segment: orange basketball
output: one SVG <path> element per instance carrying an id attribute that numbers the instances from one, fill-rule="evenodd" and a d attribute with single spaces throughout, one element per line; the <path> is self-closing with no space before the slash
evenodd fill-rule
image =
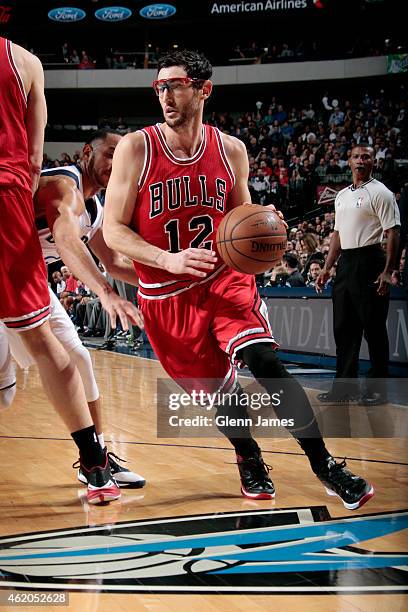
<path id="1" fill-rule="evenodd" d="M 285 250 L 287 242 L 286 226 L 277 214 L 271 210 L 260 205 L 247 203 L 235 208 L 225 215 L 218 228 L 216 241 L 219 253 L 224 262 L 233 269 L 249 274 L 257 274 L 268 271 L 280 262 Z"/>

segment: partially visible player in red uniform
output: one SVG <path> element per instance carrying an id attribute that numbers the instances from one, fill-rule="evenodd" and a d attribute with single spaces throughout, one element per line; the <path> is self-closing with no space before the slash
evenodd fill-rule
<path id="1" fill-rule="evenodd" d="M 290 430 L 308 456 L 313 470 L 331 494 L 340 496 L 348 509 L 358 508 L 373 495 L 373 487 L 362 478 L 353 476 L 345 467 L 345 463 L 337 464 L 326 449 L 309 402 L 300 384 L 288 374 L 276 355 L 276 345 L 268 322 L 266 310 L 257 292 L 254 277 L 230 270 L 217 258 L 215 238 L 219 223 L 228 210 L 249 200 L 247 152 L 242 142 L 202 123 L 204 104 L 212 92 L 212 67 L 206 58 L 196 52 L 184 51 L 164 55 L 158 63 L 158 79 L 152 83 L 163 111 L 165 122 L 125 136 L 115 150 L 112 172 L 106 195 L 104 234 L 108 245 L 133 259 L 139 276 L 139 296 L 147 333 L 158 358 L 169 375 L 187 389 L 235 389 L 235 364 L 243 361 L 271 395 L 282 388 L 281 403 L 275 410 L 279 419 L 295 417 L 296 429 Z M 225 430 L 236 451 L 243 495 L 257 499 L 270 499 L 276 494 L 259 449 L 248 428 L 235 431 Z M 243 410 L 242 406 L 236 405 L 237 417 Z"/>
<path id="2" fill-rule="evenodd" d="M 0 37 L 0 276 L 1 289 L 0 308 L 0 318 L 7 327 L 20 331 L 23 342 L 36 361 L 44 387 L 52 403 L 69 429 L 79 449 L 81 464 L 88 474 L 88 502 L 95 503 L 120 498 L 120 490 L 111 475 L 107 453 L 100 447 L 86 399 L 84 388 L 78 371 L 65 350 L 53 334 L 49 325 L 50 300 L 44 262 L 34 220 L 33 195 L 38 185 L 43 153 L 44 132 L 47 114 L 44 92 L 44 77 L 41 63 L 35 56 L 8 40 Z"/>

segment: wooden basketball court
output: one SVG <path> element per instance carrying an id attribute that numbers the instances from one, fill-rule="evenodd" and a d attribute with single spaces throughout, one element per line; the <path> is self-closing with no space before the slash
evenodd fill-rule
<path id="1" fill-rule="evenodd" d="M 104 405 L 105 433 L 109 449 L 127 460 L 131 468 L 147 477 L 147 485 L 144 489 L 123 490 L 121 500 L 102 507 L 88 507 L 84 497 L 85 488 L 76 480 L 76 472 L 70 467 L 77 457 L 74 444 L 44 395 L 36 369 L 18 374 L 18 390 L 14 406 L 0 415 L 0 508 L 0 595 L 15 591 L 69 591 L 69 609 L 85 611 L 166 610 L 341 610 L 394 611 L 406 609 L 406 598 L 408 563 L 395 566 L 378 561 L 382 567 L 366 564 L 386 553 L 396 559 L 407 552 L 407 533 L 401 512 L 408 507 L 406 439 L 330 439 L 327 446 L 338 459 L 346 456 L 351 470 L 368 478 L 376 487 L 376 496 L 358 511 L 348 512 L 337 498 L 329 497 L 311 472 L 306 458 L 292 439 L 263 439 L 262 445 L 265 462 L 273 466 L 272 476 L 277 492 L 274 502 L 243 499 L 233 453 L 222 438 L 157 439 L 156 432 L 156 378 L 165 375 L 157 361 L 111 353 L 92 351 Z M 308 529 L 330 524 L 330 517 L 336 520 L 324 537 L 330 539 L 336 531 L 348 540 L 335 539 L 307 553 L 283 554 L 280 570 L 264 573 L 256 568 L 258 562 L 265 567 L 265 549 L 258 535 L 265 529 L 306 529 L 298 534 L 300 539 L 316 537 Z M 250 530 L 256 555 L 241 573 L 215 573 L 232 565 L 220 560 L 223 553 L 229 560 L 252 544 L 243 540 Z M 330 571 L 304 571 L 305 560 L 312 563 L 329 563 Z M 372 520 L 372 530 L 358 531 L 363 523 L 346 521 L 363 515 Z M 142 572 L 130 579 L 128 560 L 133 555 Z M 81 541 L 96 556 L 97 562 L 79 551 Z M 245 546 L 239 550 L 228 539 L 230 531 Z M 224 547 L 217 557 L 212 548 L 210 561 L 204 551 L 210 546 Z M 142 549 L 138 530 L 143 532 L 145 540 L 155 545 Z M 282 533 L 281 547 L 297 540 Z M 17 559 L 5 569 L 10 550 Z M 126 549 L 111 543 L 121 537 Z M 112 555 L 111 544 L 121 558 L 116 562 Z M 155 549 L 161 556 L 160 562 L 153 561 Z M 148 554 L 152 565 L 141 562 Z M 161 552 L 156 546 L 165 539 Z"/>

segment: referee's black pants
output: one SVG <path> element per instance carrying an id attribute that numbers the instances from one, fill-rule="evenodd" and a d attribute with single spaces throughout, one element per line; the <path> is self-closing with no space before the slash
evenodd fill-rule
<path id="1" fill-rule="evenodd" d="M 354 249 L 342 250 L 337 267 L 337 272 L 332 294 L 334 323 L 334 333 L 337 357 L 336 378 L 347 379 L 357 378 L 359 353 L 363 334 L 367 342 L 371 364 L 370 378 L 385 379 L 388 373 L 389 347 L 386 323 L 389 305 L 389 292 L 384 296 L 379 296 L 377 292 L 378 286 L 375 282 L 379 274 L 383 271 L 386 257 L 382 247 L 378 244 Z M 347 392 L 358 392 L 358 383 L 335 381 L 335 386 L 342 386 L 344 391 L 347 385 Z M 384 383 L 372 381 L 371 390 L 383 391 Z"/>

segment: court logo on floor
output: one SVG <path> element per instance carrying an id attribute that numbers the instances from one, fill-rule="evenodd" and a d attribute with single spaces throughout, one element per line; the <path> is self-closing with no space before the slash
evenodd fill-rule
<path id="1" fill-rule="evenodd" d="M 138 521 L 88 528 L 68 529 L 9 537 L 0 540 L 0 588 L 57 589 L 118 592 L 249 593 L 396 593 L 408 590 L 408 554 L 395 551 L 375 553 L 355 546 L 360 543 L 398 533 L 408 527 L 408 511 L 331 519 L 325 507 L 246 511 Z"/>

